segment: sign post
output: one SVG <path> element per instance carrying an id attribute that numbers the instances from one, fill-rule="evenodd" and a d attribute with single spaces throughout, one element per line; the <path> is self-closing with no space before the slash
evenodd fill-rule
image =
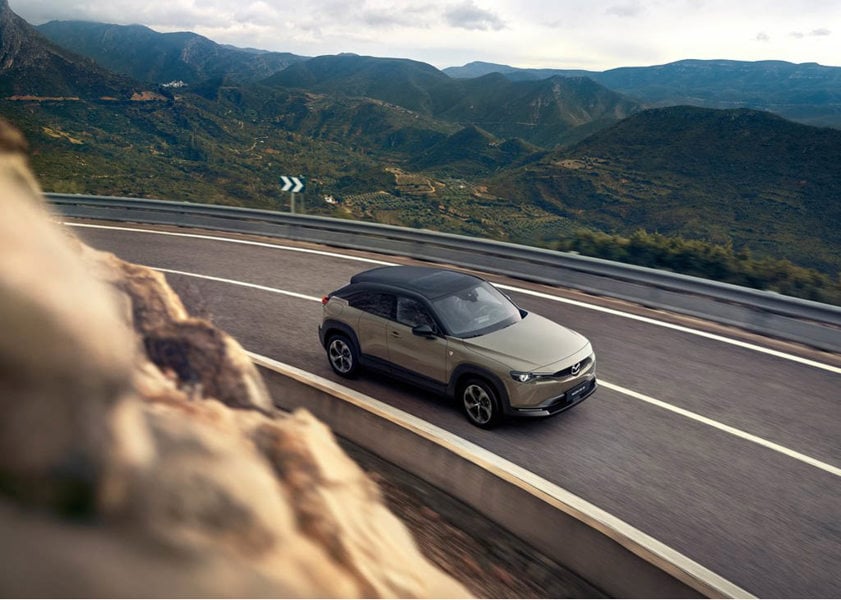
<path id="1" fill-rule="evenodd" d="M 302 191 L 305 186 L 305 178 L 292 176 L 292 177 L 286 176 L 281 176 L 282 185 L 281 190 L 290 192 L 290 211 L 293 215 L 295 212 L 295 194 Z"/>

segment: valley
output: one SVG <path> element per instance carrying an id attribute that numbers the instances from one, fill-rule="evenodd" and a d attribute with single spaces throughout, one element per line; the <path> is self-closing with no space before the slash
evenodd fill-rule
<path id="1" fill-rule="evenodd" d="M 311 58 L 279 53 L 258 54 L 221 46 L 194 34 L 159 34 L 144 27 L 67 22 L 31 27 L 0 0 L 0 44 L 6 67 L 0 71 L 0 115 L 20 129 L 28 140 L 32 167 L 46 192 L 157 198 L 288 211 L 290 198 L 280 188 L 280 176 L 305 176 L 307 184 L 298 204 L 309 213 L 423 228 L 586 253 L 745 284 L 829 302 L 841 302 L 841 129 L 800 124 L 765 110 L 663 104 L 632 91 L 633 72 L 611 90 L 620 73 L 529 73 L 509 69 L 455 77 L 418 61 L 344 54 Z M 647 71 L 647 77 L 680 78 L 696 67 L 731 74 L 734 65 L 700 62 Z M 815 69 L 832 89 L 839 69 Z M 625 251 L 644 240 L 648 253 Z M 797 78 L 778 65 L 784 83 Z M 767 64 L 755 64 L 756 72 L 769 73 Z M 703 80 L 713 95 L 714 77 Z M 823 112 L 830 111 L 834 97 L 830 94 Z M 753 66 L 737 64 L 739 73 Z"/>

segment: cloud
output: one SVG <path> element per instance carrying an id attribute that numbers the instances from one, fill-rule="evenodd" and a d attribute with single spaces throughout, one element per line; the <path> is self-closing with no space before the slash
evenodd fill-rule
<path id="1" fill-rule="evenodd" d="M 478 60 L 524 66 L 585 68 L 600 70 L 617 67 L 660 64 L 684 58 L 729 58 L 737 60 L 763 60 L 769 58 L 838 65 L 837 39 L 839 27 L 838 0 L 801 0 L 795 3 L 778 0 L 593 0 L 584 3 L 573 0 L 307 0 L 91 0 L 7 0 L 13 10 L 35 26 L 50 20 L 84 20 L 121 24 L 142 24 L 161 32 L 194 31 L 217 42 L 313 56 L 349 52 L 366 55 L 407 57 L 443 66 Z"/>
<path id="2" fill-rule="evenodd" d="M 383 8 L 366 8 L 361 15 L 361 19 L 364 24 L 376 27 L 404 27 L 425 29 L 431 26 L 429 19 L 435 8 L 427 4 L 412 5 L 407 3 Z"/>
<path id="3" fill-rule="evenodd" d="M 625 18 L 641 16 L 645 12 L 645 8 L 637 0 L 633 0 L 620 4 L 616 4 L 606 7 L 605 14 L 617 16 Z"/>
<path id="4" fill-rule="evenodd" d="M 110 0 L 106 2 L 99 0 L 11 0 L 13 10 L 32 24 L 39 24 L 51 20 L 88 20 L 97 22 L 121 24 L 165 25 L 168 30 L 182 29 L 189 30 L 200 26 L 221 27 L 231 23 L 256 20 L 263 22 L 266 16 L 277 12 L 266 0 L 244 0 L 237 2 L 227 2 L 223 0 L 148 0 L 142 3 L 131 0 Z"/>
<path id="5" fill-rule="evenodd" d="M 798 31 L 791 32 L 789 35 L 796 39 L 803 39 L 806 37 L 823 37 L 831 35 L 831 31 L 825 28 L 813 29 L 810 33 L 805 33 Z"/>
<path id="6" fill-rule="evenodd" d="M 486 31 L 491 30 L 498 31 L 505 28 L 505 22 L 495 14 L 476 6 L 472 0 L 466 0 L 460 4 L 446 11 L 444 16 L 448 24 L 454 27 L 470 30 L 477 30 Z"/>

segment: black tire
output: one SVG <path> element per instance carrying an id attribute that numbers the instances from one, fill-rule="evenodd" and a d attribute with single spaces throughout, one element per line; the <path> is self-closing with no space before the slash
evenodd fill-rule
<path id="1" fill-rule="evenodd" d="M 329 336 L 326 347 L 328 360 L 333 371 L 340 376 L 347 378 L 352 378 L 356 376 L 359 370 L 359 359 L 355 344 L 345 335 L 336 333 Z"/>
<path id="2" fill-rule="evenodd" d="M 490 429 L 497 425 L 502 419 L 502 412 L 501 405 L 494 387 L 484 380 L 479 378 L 470 378 L 461 386 L 458 397 L 464 412 L 469 422 L 478 427 L 485 429 Z"/>

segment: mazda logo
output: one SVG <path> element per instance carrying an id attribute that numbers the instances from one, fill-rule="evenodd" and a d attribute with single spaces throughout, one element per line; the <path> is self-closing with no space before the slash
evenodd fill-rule
<path id="1" fill-rule="evenodd" d="M 577 363 L 571 367 L 571 375 L 576 376 L 579 374 L 581 367 L 581 363 L 579 362 Z"/>

